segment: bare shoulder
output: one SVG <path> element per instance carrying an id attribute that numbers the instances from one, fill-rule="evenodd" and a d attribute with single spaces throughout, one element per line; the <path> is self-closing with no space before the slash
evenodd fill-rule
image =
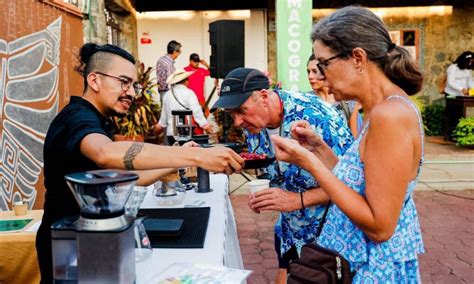
<path id="1" fill-rule="evenodd" d="M 374 107 L 370 115 L 371 120 L 371 124 L 377 123 L 381 123 L 382 125 L 389 124 L 395 124 L 401 126 L 409 126 L 418 125 L 418 119 L 416 107 L 408 102 L 404 100 L 400 99 L 387 99 Z"/>

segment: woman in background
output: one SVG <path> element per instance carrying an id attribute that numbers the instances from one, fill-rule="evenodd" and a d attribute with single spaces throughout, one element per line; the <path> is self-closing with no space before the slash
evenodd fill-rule
<path id="1" fill-rule="evenodd" d="M 326 102 L 334 108 L 346 122 L 350 129 L 353 136 L 357 137 L 358 133 L 362 124 L 362 114 L 358 112 L 361 108 L 360 104 L 355 101 L 341 101 L 339 102 L 335 100 L 333 94 L 329 92 L 329 88 L 323 86 L 324 80 L 319 80 L 317 73 L 318 73 L 317 64 L 318 62 L 313 53 L 309 58 L 307 64 L 307 68 L 308 80 L 315 95 L 319 96 L 322 100 Z"/>

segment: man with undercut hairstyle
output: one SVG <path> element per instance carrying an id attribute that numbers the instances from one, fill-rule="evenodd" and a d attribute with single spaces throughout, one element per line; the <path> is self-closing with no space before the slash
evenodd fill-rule
<path id="1" fill-rule="evenodd" d="M 213 172 L 227 172 L 240 171 L 244 159 L 230 149 L 219 147 L 208 149 L 196 147 L 170 147 L 131 141 L 117 142 L 112 141 L 112 125 L 111 116 L 126 114 L 133 100 L 141 91 L 141 87 L 137 82 L 137 76 L 134 57 L 121 48 L 111 45 L 101 46 L 89 43 L 82 46 L 79 57 L 81 64 L 78 69 L 84 77 L 84 92 L 82 97 L 72 96 L 70 103 L 60 111 L 51 124 L 45 139 L 44 150 L 44 182 L 46 190 L 43 219 L 37 234 L 36 246 L 41 274 L 41 283 L 53 283 L 51 240 L 51 224 L 65 217 L 79 215 L 80 209 L 64 179 L 67 174 L 105 168 L 134 170 L 139 176 L 138 185 L 150 185 L 164 175 L 180 167 L 197 166 Z"/>

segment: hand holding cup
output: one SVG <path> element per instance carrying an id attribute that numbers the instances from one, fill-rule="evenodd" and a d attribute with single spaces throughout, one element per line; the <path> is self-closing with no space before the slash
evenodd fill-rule
<path id="1" fill-rule="evenodd" d="M 259 179 L 251 181 L 248 183 L 250 194 L 251 192 L 252 196 L 257 192 L 264 189 L 268 189 L 270 186 L 270 180 L 266 179 Z"/>

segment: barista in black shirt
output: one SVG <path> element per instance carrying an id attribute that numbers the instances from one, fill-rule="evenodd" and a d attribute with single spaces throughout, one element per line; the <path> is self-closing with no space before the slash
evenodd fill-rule
<path id="1" fill-rule="evenodd" d="M 82 97 L 71 97 L 70 103 L 62 109 L 50 125 L 44 144 L 44 179 L 46 190 L 43 220 L 37 234 L 36 245 L 42 283 L 52 283 L 51 225 L 63 217 L 79 215 L 79 207 L 64 179 L 64 175 L 72 173 L 107 168 L 134 170 L 140 177 L 137 184 L 146 185 L 153 183 L 173 168 L 192 166 L 198 166 L 213 172 L 225 172 L 229 174 L 235 171 L 240 171 L 243 161 L 239 155 L 227 148 L 215 148 L 209 149 L 189 147 L 169 147 L 137 142 L 112 142 L 111 115 L 125 115 L 140 89 L 137 79 L 134 57 L 126 51 L 113 45 L 105 45 L 85 44 L 80 51 L 81 66 L 77 69 L 83 74 L 85 90 Z"/>

